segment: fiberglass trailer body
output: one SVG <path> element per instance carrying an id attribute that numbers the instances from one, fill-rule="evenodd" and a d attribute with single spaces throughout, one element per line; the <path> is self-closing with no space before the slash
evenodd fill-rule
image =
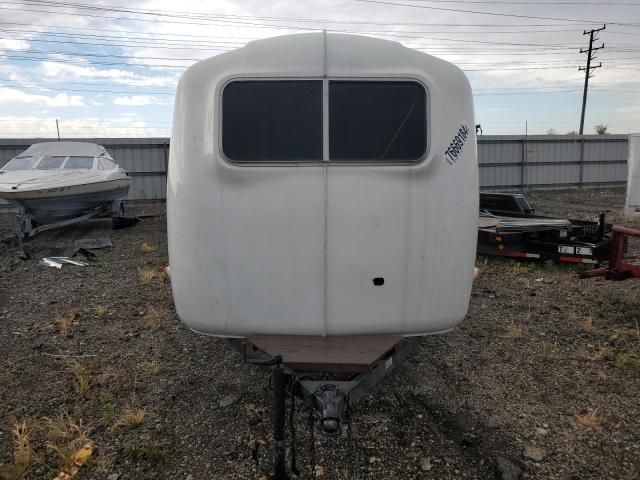
<path id="1" fill-rule="evenodd" d="M 311 33 L 251 42 L 247 46 L 198 63 L 187 70 L 179 84 L 175 104 L 168 179 L 168 232 L 172 284 L 178 315 L 193 331 L 220 336 L 281 335 L 333 336 L 340 335 L 419 335 L 448 331 L 466 315 L 473 277 L 478 219 L 478 172 L 472 94 L 467 78 L 455 65 L 393 42 L 350 35 Z"/>
<path id="2" fill-rule="evenodd" d="M 640 218 L 640 134 L 629 135 L 628 160 L 628 176 L 625 209 L 625 216 L 633 218 Z"/>

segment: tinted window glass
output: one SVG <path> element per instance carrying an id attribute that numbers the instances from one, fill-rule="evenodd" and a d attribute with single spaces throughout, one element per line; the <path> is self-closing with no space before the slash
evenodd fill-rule
<path id="1" fill-rule="evenodd" d="M 12 160 L 3 167 L 2 170 L 7 171 L 30 170 L 33 166 L 36 160 L 32 157 L 17 157 Z"/>
<path id="2" fill-rule="evenodd" d="M 236 81 L 225 86 L 223 94 L 223 114 L 222 137 L 223 151 L 228 158 L 235 161 L 297 161 L 322 159 L 322 81 Z"/>
<path id="3" fill-rule="evenodd" d="M 390 161 L 414 161 L 419 159 L 425 154 L 427 141 L 426 130 L 426 94 L 422 85 L 414 82 L 398 81 L 331 81 L 329 85 L 329 136 L 331 160 Z"/>
<path id="4" fill-rule="evenodd" d="M 70 157 L 67 161 L 64 166 L 65 169 L 91 169 L 93 165 L 93 157 L 77 156 Z"/>
<path id="5" fill-rule="evenodd" d="M 41 160 L 37 166 L 37 169 L 45 170 L 52 169 L 57 169 L 61 167 L 63 163 L 67 156 L 52 156 L 50 157 L 46 157 Z"/>

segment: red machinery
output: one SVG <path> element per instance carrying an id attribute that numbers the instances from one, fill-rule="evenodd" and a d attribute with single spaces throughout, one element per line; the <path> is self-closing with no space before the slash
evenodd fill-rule
<path id="1" fill-rule="evenodd" d="M 618 281 L 633 278 L 640 278 L 640 263 L 632 263 L 626 260 L 637 260 L 640 256 L 625 257 L 627 250 L 629 237 L 636 237 L 640 238 L 640 230 L 633 229 L 619 226 L 613 226 L 609 255 L 609 262 L 607 268 L 602 268 L 586 271 L 580 275 L 585 278 L 590 278 L 599 276 L 603 276 L 608 280 L 613 280 Z"/>

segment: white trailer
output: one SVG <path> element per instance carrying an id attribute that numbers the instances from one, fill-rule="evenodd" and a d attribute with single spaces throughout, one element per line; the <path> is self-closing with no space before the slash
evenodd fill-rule
<path id="1" fill-rule="evenodd" d="M 188 69 L 180 81 L 175 102 L 167 195 L 169 251 L 174 298 L 179 316 L 194 331 L 218 336 L 277 335 L 418 335 L 448 331 L 465 317 L 473 278 L 478 220 L 478 171 L 472 95 L 467 77 L 454 65 L 394 42 L 349 35 L 315 33 L 280 37 L 252 42 L 244 47 L 198 63 Z"/>
<path id="2" fill-rule="evenodd" d="M 316 413 L 321 434 L 338 435 L 349 406 L 409 355 L 415 342 L 405 337 L 447 332 L 462 320 L 467 311 L 473 279 L 478 221 L 478 170 L 472 92 L 465 74 L 452 64 L 389 41 L 350 35 L 311 33 L 255 41 L 241 48 L 195 64 L 182 76 L 176 96 L 169 166 L 167 201 L 169 253 L 172 286 L 178 315 L 194 332 L 238 338 L 246 360 L 273 368 L 276 456 L 274 478 L 286 478 L 284 428 L 285 392 L 304 399 Z M 326 371 L 341 375 L 329 380 Z"/>

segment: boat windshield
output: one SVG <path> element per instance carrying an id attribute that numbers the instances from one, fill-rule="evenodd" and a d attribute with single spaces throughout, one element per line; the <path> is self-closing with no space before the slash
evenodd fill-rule
<path id="1" fill-rule="evenodd" d="M 86 156 L 71 156 L 64 165 L 63 169 L 92 169 L 93 165 L 94 158 Z"/>
<path id="2" fill-rule="evenodd" d="M 34 166 L 35 160 L 33 157 L 16 157 L 6 164 L 2 169 L 4 171 L 10 171 L 29 170 Z"/>
<path id="3" fill-rule="evenodd" d="M 62 165 L 64 161 L 67 157 L 65 156 L 50 156 L 42 159 L 37 166 L 37 170 L 48 170 L 59 169 Z"/>

